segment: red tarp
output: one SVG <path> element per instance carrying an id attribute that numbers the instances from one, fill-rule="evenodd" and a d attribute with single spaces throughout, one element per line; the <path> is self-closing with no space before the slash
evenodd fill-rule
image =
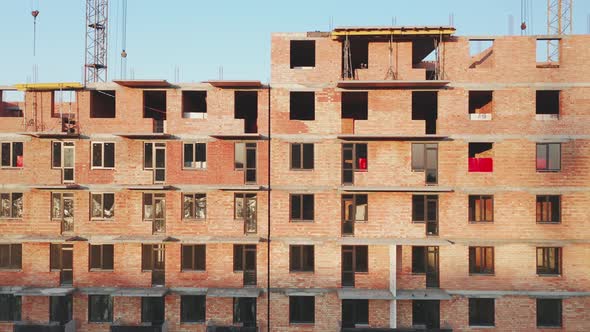
<path id="1" fill-rule="evenodd" d="M 493 158 L 468 158 L 468 166 L 469 172 L 492 172 L 493 170 Z"/>

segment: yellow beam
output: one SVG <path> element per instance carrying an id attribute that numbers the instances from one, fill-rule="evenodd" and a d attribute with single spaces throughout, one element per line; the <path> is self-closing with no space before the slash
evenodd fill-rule
<path id="1" fill-rule="evenodd" d="M 64 82 L 60 83 L 33 83 L 15 84 L 14 86 L 17 90 L 22 91 L 27 91 L 32 90 L 41 91 L 64 90 L 68 90 L 83 89 L 83 84 L 76 82 Z"/>
<path id="2" fill-rule="evenodd" d="M 357 29 L 332 31 L 332 39 L 338 39 L 339 37 L 350 36 L 388 36 L 392 35 L 403 36 L 408 36 L 441 35 L 450 35 L 456 32 L 454 28 L 426 28 L 424 29 L 368 29 L 370 30 Z"/>

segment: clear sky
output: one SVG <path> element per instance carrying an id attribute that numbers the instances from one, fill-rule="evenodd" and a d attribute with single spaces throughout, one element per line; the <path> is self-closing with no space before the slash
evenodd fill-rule
<path id="1" fill-rule="evenodd" d="M 197 0 L 128 0 L 127 31 L 127 78 L 144 79 L 148 78 L 173 80 L 176 65 L 180 73 L 180 81 L 187 82 L 218 78 L 219 67 L 223 66 L 224 79 L 253 79 L 269 81 L 270 32 L 329 31 L 331 20 L 334 26 L 367 25 L 391 25 L 393 20 L 398 25 L 448 25 L 451 12 L 459 35 L 509 34 L 508 15 L 514 15 L 514 33 L 520 35 L 521 0 L 407 0 L 357 1 L 297 0 L 292 1 L 272 0 L 207 1 Z M 0 0 L 0 85 L 25 82 L 32 77 L 33 64 L 38 64 L 38 82 L 81 81 L 84 58 L 85 16 L 85 0 Z M 117 79 L 120 75 L 121 27 L 121 0 L 110 0 L 109 79 Z M 546 34 L 546 0 L 525 0 L 531 8 L 528 26 L 533 28 L 528 34 Z M 587 33 L 590 0 L 574 0 L 574 33 Z M 37 20 L 37 55 L 32 57 L 33 20 L 30 12 L 37 4 L 40 14 Z"/>

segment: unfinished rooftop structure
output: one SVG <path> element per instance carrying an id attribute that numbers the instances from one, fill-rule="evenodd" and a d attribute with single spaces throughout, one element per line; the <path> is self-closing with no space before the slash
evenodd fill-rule
<path id="1" fill-rule="evenodd" d="M 273 33 L 271 39 L 271 82 L 222 80 L 173 84 L 163 80 L 121 80 L 83 85 L 75 83 L 19 84 L 1 87 L 0 116 L 0 331 L 347 331 L 534 331 L 541 330 L 585 331 L 590 329 L 590 221 L 589 206 L 590 134 L 589 69 L 581 64 L 590 62 L 590 36 L 457 36 L 453 27 L 342 27 L 329 32 Z M 537 50 L 550 40 L 559 45 L 559 56 L 538 60 Z"/>

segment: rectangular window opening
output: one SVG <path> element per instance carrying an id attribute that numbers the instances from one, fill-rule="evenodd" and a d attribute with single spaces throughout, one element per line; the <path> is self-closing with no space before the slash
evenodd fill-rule
<path id="1" fill-rule="evenodd" d="M 315 120 L 315 93 L 307 91 L 290 91 L 290 120 Z"/>
<path id="2" fill-rule="evenodd" d="M 560 56 L 560 48 L 561 40 L 558 38 L 542 38 L 536 40 L 536 64 L 537 68 L 559 68 Z"/>
<path id="3" fill-rule="evenodd" d="M 165 320 L 165 297 L 142 297 L 141 310 L 141 323 L 150 323 L 157 326 L 163 324 Z"/>
<path id="4" fill-rule="evenodd" d="M 206 200 L 206 194 L 202 193 L 184 193 L 183 196 L 183 219 L 188 220 L 194 219 L 197 220 L 202 220 L 206 219 L 206 209 L 207 205 Z"/>
<path id="5" fill-rule="evenodd" d="M 469 326 L 495 326 L 495 300 L 492 298 L 469 298 Z"/>
<path id="6" fill-rule="evenodd" d="M 88 295 L 88 322 L 112 322 L 113 302 L 111 295 Z"/>
<path id="7" fill-rule="evenodd" d="M 246 328 L 251 327 L 256 327 L 257 307 L 256 302 L 256 298 L 241 297 L 239 298 L 233 298 L 233 320 L 234 324 L 241 324 L 241 326 Z"/>
<path id="8" fill-rule="evenodd" d="M 493 222 L 493 196 L 489 195 L 470 195 L 468 199 L 469 211 L 469 222 Z"/>
<path id="9" fill-rule="evenodd" d="M 112 90 L 95 90 L 90 92 L 90 118 L 116 118 L 116 91 Z"/>
<path id="10" fill-rule="evenodd" d="M 494 274 L 494 247 L 469 247 L 469 270 L 470 274 Z"/>
<path id="11" fill-rule="evenodd" d="M 72 90 L 56 90 L 52 92 L 52 105 L 52 111 L 51 116 L 54 118 L 58 118 L 60 117 L 70 119 L 75 113 L 77 92 Z"/>
<path id="12" fill-rule="evenodd" d="M 115 164 L 115 143 L 111 142 L 91 142 L 92 150 L 92 168 L 103 168 L 110 169 L 114 168 Z"/>
<path id="13" fill-rule="evenodd" d="M 290 164 L 292 170 L 309 170 L 314 169 L 314 143 L 291 143 L 291 155 L 290 153 L 291 160 L 291 166 Z"/>
<path id="14" fill-rule="evenodd" d="M 234 98 L 234 119 L 244 119 L 244 133 L 258 133 L 258 91 L 235 91 Z"/>
<path id="15" fill-rule="evenodd" d="M 493 91 L 469 91 L 469 105 L 468 109 L 470 118 L 470 120 L 492 120 L 493 102 Z"/>
<path id="16" fill-rule="evenodd" d="M 290 272 L 314 272 L 314 245 L 290 245 L 289 249 L 290 253 Z"/>
<path id="17" fill-rule="evenodd" d="M 438 103 L 438 95 L 436 91 L 412 91 L 412 120 L 421 120 L 425 121 L 425 134 L 436 134 L 436 127 Z"/>
<path id="18" fill-rule="evenodd" d="M 24 91 L 0 90 L 0 117 L 23 117 L 23 111 L 24 107 L 25 95 Z"/>
<path id="19" fill-rule="evenodd" d="M 440 326 L 440 300 L 412 300 L 412 323 L 413 327 L 417 328 L 430 329 L 438 329 Z"/>
<path id="20" fill-rule="evenodd" d="M 180 321 L 184 323 L 189 322 L 205 322 L 206 314 L 206 295 L 181 295 L 181 308 Z"/>
<path id="21" fill-rule="evenodd" d="M 290 40 L 290 68 L 292 69 L 296 68 L 315 67 L 316 56 L 315 55 L 315 40 Z"/>
<path id="22" fill-rule="evenodd" d="M 314 218 L 314 194 L 290 194 L 290 214 L 292 222 L 313 222 Z"/>
<path id="23" fill-rule="evenodd" d="M 23 216 L 23 193 L 0 193 L 0 219 L 21 219 Z"/>
<path id="24" fill-rule="evenodd" d="M 349 38 L 349 49 L 350 51 L 347 55 L 345 47 L 342 47 L 343 59 L 343 78 L 350 78 L 359 79 L 358 73 L 357 69 L 367 69 L 369 66 L 369 40 L 362 38 Z M 346 74 L 344 65 L 347 61 L 351 68 L 352 72 Z"/>
<path id="25" fill-rule="evenodd" d="M 207 91 L 182 91 L 182 114 L 183 118 L 198 119 L 207 119 Z"/>
<path id="26" fill-rule="evenodd" d="M 536 143 L 536 170 L 543 172 L 557 172 L 561 170 L 561 143 Z"/>
<path id="27" fill-rule="evenodd" d="M 114 244 L 104 244 L 102 245 L 89 245 L 89 264 L 90 262 L 89 270 L 114 270 Z"/>
<path id="28" fill-rule="evenodd" d="M 206 245 L 202 244 L 196 245 L 181 245 L 181 267 L 183 271 L 206 271 Z"/>
<path id="29" fill-rule="evenodd" d="M 0 244 L 0 270 L 22 270 L 22 244 Z"/>
<path id="30" fill-rule="evenodd" d="M 354 328 L 358 326 L 365 326 L 369 324 L 369 301 L 365 299 L 361 299 L 355 300 L 347 299 L 349 300 L 342 300 L 342 328 Z"/>
<path id="31" fill-rule="evenodd" d="M 315 296 L 289 296 L 289 324 L 315 324 Z"/>
<path id="32" fill-rule="evenodd" d="M 6 322 L 21 321 L 21 296 L 17 296 L 10 294 L 0 294 L 0 322 Z"/>
<path id="33" fill-rule="evenodd" d="M 483 142 L 473 143 L 474 142 L 468 144 L 468 172 L 493 172 L 493 143 L 481 143 Z"/>
<path id="34" fill-rule="evenodd" d="M 536 305 L 537 327 L 562 327 L 562 299 L 536 299 Z"/>
<path id="35" fill-rule="evenodd" d="M 561 219 L 561 197 L 558 195 L 537 195 L 536 200 L 536 223 L 560 223 Z"/>
<path id="36" fill-rule="evenodd" d="M 536 120 L 555 120 L 559 119 L 560 111 L 560 90 L 536 90 Z"/>
<path id="37" fill-rule="evenodd" d="M 469 68 L 490 68 L 494 66 L 493 48 L 494 40 L 484 40 L 478 39 L 476 40 L 469 40 L 469 52 L 471 59 L 471 63 Z"/>
<path id="38" fill-rule="evenodd" d="M 342 133 L 345 134 L 354 134 L 355 124 L 356 120 L 368 120 L 368 92 L 343 92 L 341 102 L 341 111 Z"/>
<path id="39" fill-rule="evenodd" d="M 183 143 L 183 167 L 187 169 L 207 169 L 207 152 L 206 143 Z"/>
<path id="40" fill-rule="evenodd" d="M 561 275 L 561 248 L 557 247 L 538 247 L 537 250 L 537 275 Z"/>

